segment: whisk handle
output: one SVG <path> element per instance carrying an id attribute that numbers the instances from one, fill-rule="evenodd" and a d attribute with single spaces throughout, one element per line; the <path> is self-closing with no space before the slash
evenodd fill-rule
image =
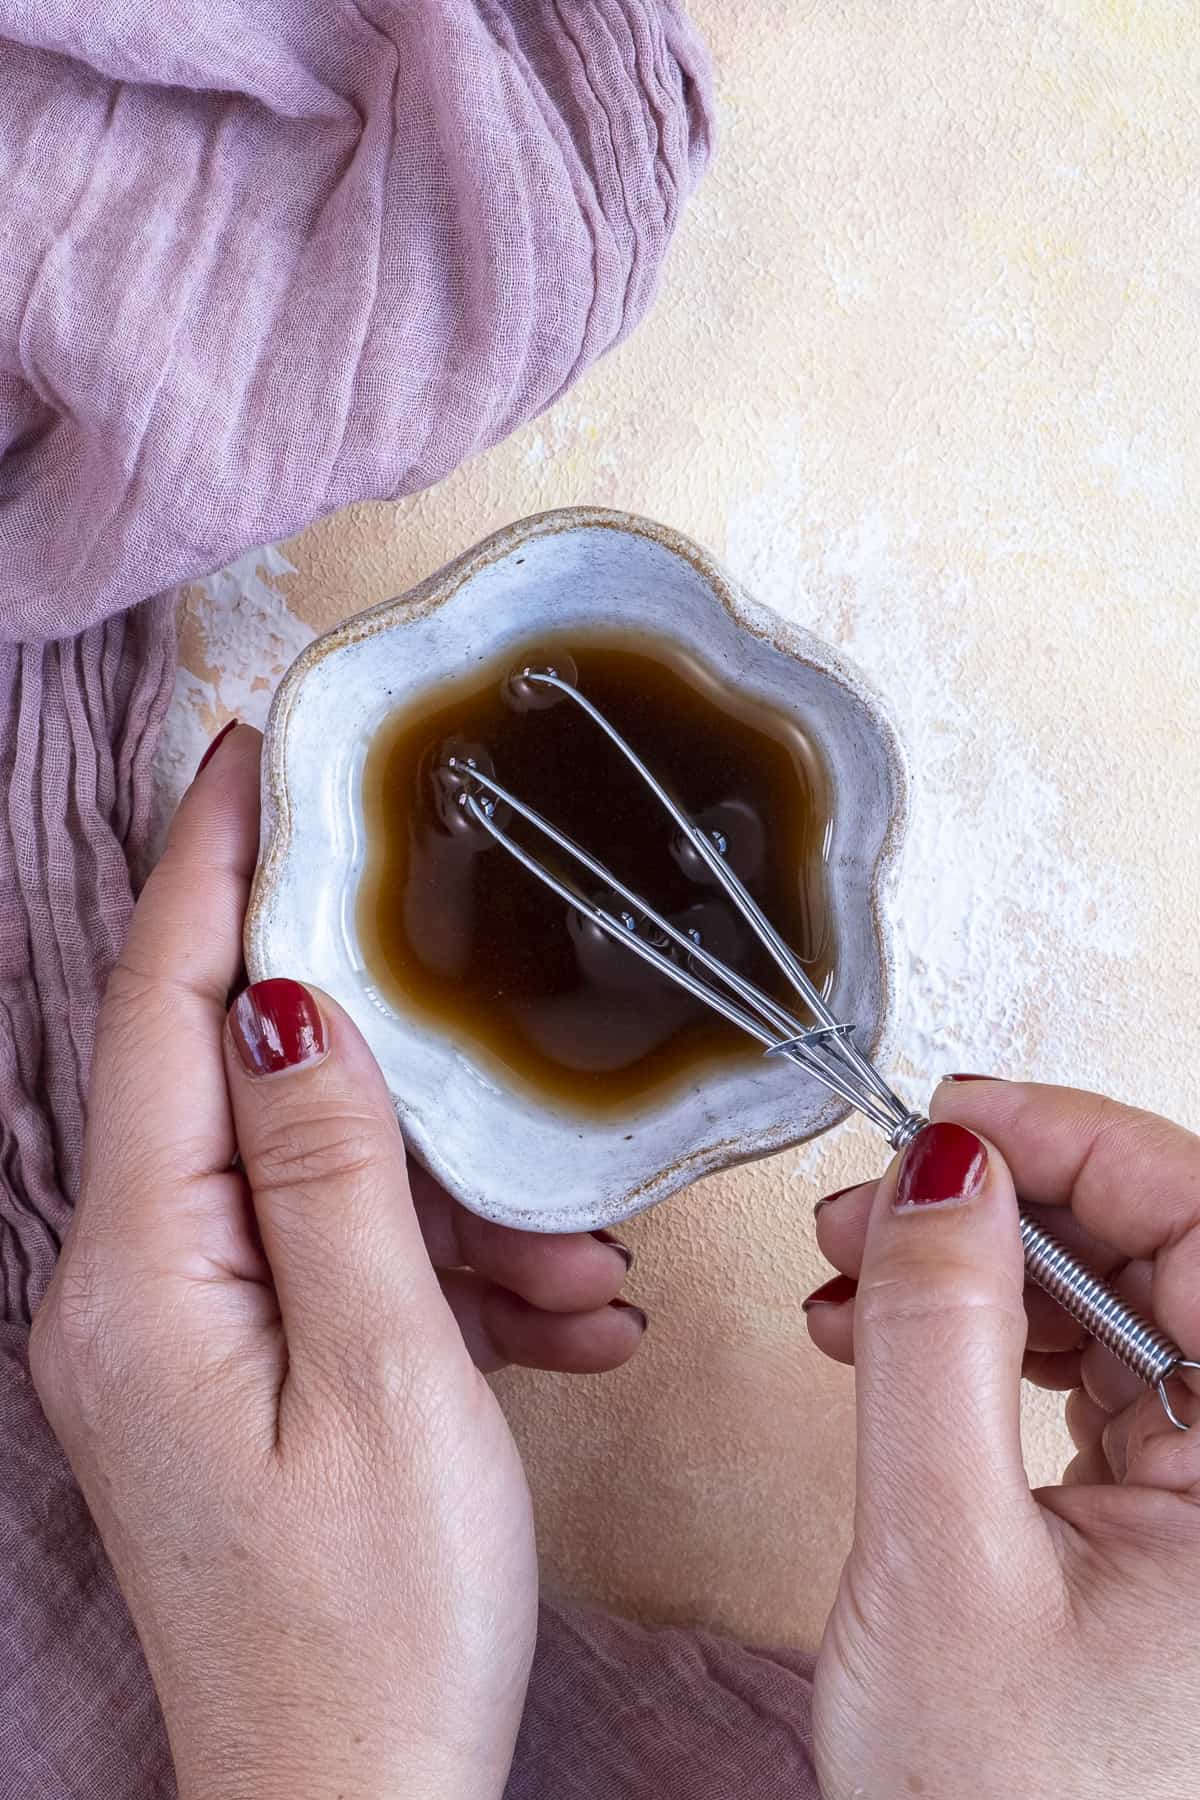
<path id="1" fill-rule="evenodd" d="M 1027 1274 L 1093 1337 L 1147 1385 L 1156 1389 L 1168 1419 L 1180 1430 L 1188 1429 L 1174 1411 L 1165 1383 L 1181 1370 L 1198 1368 L 1173 1341 L 1117 1295 L 1110 1285 L 1078 1259 L 1065 1245 L 1022 1207 L 1020 1211 L 1020 1230 Z M 919 1113 L 908 1113 L 896 1127 L 890 1139 L 893 1149 L 902 1150 L 929 1121 Z"/>
<path id="2" fill-rule="evenodd" d="M 1119 1297 L 1105 1281 L 1086 1267 L 1050 1232 L 1023 1210 L 1019 1219 L 1027 1272 L 1064 1310 L 1149 1386 L 1167 1378 L 1182 1359 L 1182 1350 Z"/>

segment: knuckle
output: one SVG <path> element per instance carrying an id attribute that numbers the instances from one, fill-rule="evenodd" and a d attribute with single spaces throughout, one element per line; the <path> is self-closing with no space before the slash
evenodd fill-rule
<path id="1" fill-rule="evenodd" d="M 65 1260 L 33 1322 L 30 1344 L 30 1367 L 35 1389 L 52 1423 L 91 1411 L 93 1397 L 110 1388 L 123 1370 L 121 1307 L 90 1256 L 76 1251 Z"/>
<path id="2" fill-rule="evenodd" d="M 378 1119 L 362 1113 L 335 1111 L 321 1116 L 286 1117 L 268 1126 L 254 1146 L 250 1159 L 250 1178 L 256 1193 L 267 1195 L 306 1190 L 330 1183 L 351 1181 L 367 1176 L 389 1152 L 390 1144 Z"/>
<path id="3" fill-rule="evenodd" d="M 177 1018 L 180 1001 L 202 1000 L 224 1007 L 227 998 L 224 982 L 202 968 L 168 971 L 141 961 L 128 941 L 108 978 L 101 1013 L 101 1029 L 130 1033 L 140 1040 L 149 1026 L 158 1020 L 172 1026 Z"/>
<path id="4" fill-rule="evenodd" d="M 119 1065 L 128 1065 L 168 1039 L 177 1026 L 182 984 L 164 979 L 130 959 L 127 952 L 111 971 L 105 991 L 98 1021 L 97 1042 L 115 1054 Z"/>
<path id="5" fill-rule="evenodd" d="M 100 1030 L 122 1032 L 131 1028 L 140 1030 L 148 1007 L 156 1012 L 164 1001 L 160 988 L 149 973 L 130 960 L 126 949 L 111 970 L 105 990 L 100 1019 Z"/>
<path id="6" fill-rule="evenodd" d="M 1026 1319 L 1022 1295 L 1007 1283 L 1001 1285 L 980 1268 L 953 1266 L 935 1271 L 899 1269 L 882 1273 L 860 1287 L 856 1303 L 856 1325 L 883 1333 L 895 1331 L 943 1334 L 952 1330 L 958 1335 L 975 1335 L 981 1330 L 1026 1333 Z"/>
<path id="7" fill-rule="evenodd" d="M 332 1346 L 325 1367 L 325 1403 L 344 1420 L 351 1440 L 363 1447 L 374 1461 L 390 1447 L 402 1446 L 409 1455 L 420 1445 L 454 1441 L 446 1422 L 450 1409 L 441 1372 L 412 1346 L 398 1345 L 390 1334 L 379 1333 L 352 1346 Z"/>

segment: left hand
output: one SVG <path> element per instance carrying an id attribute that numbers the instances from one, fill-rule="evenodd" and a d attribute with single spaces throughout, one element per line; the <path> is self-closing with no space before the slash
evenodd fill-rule
<path id="1" fill-rule="evenodd" d="M 644 1315 L 612 1303 L 627 1271 L 621 1248 L 591 1236 L 529 1237 L 467 1215 L 418 1170 L 409 1173 L 386 1086 L 361 1036 L 335 1003 L 291 981 L 259 984 L 226 1016 L 241 964 L 241 925 L 257 849 L 259 736 L 240 728 L 223 743 L 183 800 L 165 856 L 146 887 L 102 1010 L 92 1082 L 83 1186 L 76 1218 L 33 1333 L 36 1386 L 94 1515 L 141 1636 L 170 1732 L 181 1800 L 367 1800 L 488 1800 L 502 1791 L 532 1653 L 537 1594 L 528 1493 L 511 1435 L 479 1372 L 512 1361 L 562 1370 L 603 1370 L 627 1360 L 642 1338 Z M 283 992 L 309 1023 L 282 1056 L 258 1000 L 265 987 Z"/>

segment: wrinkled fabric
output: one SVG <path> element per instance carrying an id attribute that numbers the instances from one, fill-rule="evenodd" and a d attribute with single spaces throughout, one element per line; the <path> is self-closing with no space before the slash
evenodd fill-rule
<path id="1" fill-rule="evenodd" d="M 67 1228 L 79 1176 L 86 1086 L 98 997 L 123 935 L 147 832 L 151 758 L 174 678 L 173 587 L 352 500 L 396 496 L 429 485 L 545 407 L 646 311 L 679 213 L 709 151 L 704 59 L 674 0 L 221 0 L 205 6 L 113 0 L 0 0 L 0 1405 L 0 1800 L 165 1800 L 175 1789 L 162 1720 L 124 1604 L 71 1474 L 43 1419 L 28 1377 L 28 1322 Z M 807 1669 L 689 1633 L 648 1634 L 603 1618 L 547 1607 L 510 1798 L 809 1796 Z"/>
<path id="2" fill-rule="evenodd" d="M 218 0 L 206 6 L 134 0 L 0 0 L 0 571 L 0 636 L 56 639 L 352 501 L 408 493 L 432 483 L 545 407 L 645 312 L 681 208 L 708 150 L 701 53 L 671 0 Z"/>
<path id="3" fill-rule="evenodd" d="M 173 1800 L 176 1789 L 165 1729 L 141 1650 L 111 1568 L 71 1471 L 45 1420 L 29 1379 L 26 1329 L 0 1321 L 0 1654 L 0 1800 Z"/>
<path id="4" fill-rule="evenodd" d="M 175 663 L 174 609 L 168 600 L 156 600 L 115 615 L 72 639 L 22 645 L 0 643 L 0 793 L 6 804 L 0 823 L 0 1319 L 25 1325 L 48 1278 L 69 1220 L 81 1163 L 85 1091 L 95 1020 L 104 979 L 119 950 L 132 901 L 131 871 L 143 854 L 149 824 L 152 756 L 173 687 Z M 0 1438 L 0 1484 L 6 1479 Z"/>
<path id="5" fill-rule="evenodd" d="M 708 1632 L 677 1629 L 649 1629 L 596 1612 L 547 1604 L 541 1610 L 537 1651 L 526 1709 L 505 1800 L 821 1800 L 811 1756 L 812 1659 L 798 1652 L 752 1650 Z"/>

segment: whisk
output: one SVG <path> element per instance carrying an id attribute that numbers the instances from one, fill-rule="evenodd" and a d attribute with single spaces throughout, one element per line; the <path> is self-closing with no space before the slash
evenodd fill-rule
<path id="1" fill-rule="evenodd" d="M 528 871 L 593 926 L 762 1044 L 766 1055 L 797 1064 L 866 1117 L 898 1152 L 908 1145 L 929 1120 L 907 1106 L 855 1044 L 853 1026 L 837 1019 L 796 955 L 771 924 L 730 865 L 724 836 L 693 823 L 620 733 L 574 684 L 550 665 L 517 670 L 514 679 L 538 689 L 557 690 L 607 737 L 653 794 L 686 843 L 694 850 L 790 985 L 813 1022 L 808 1024 L 708 950 L 696 928 L 682 930 L 616 877 L 611 870 L 507 788 L 472 753 L 448 757 L 446 767 L 458 785 L 458 804 Z M 1173 1407 L 1166 1383 L 1184 1370 L 1200 1368 L 1022 1207 L 1020 1229 L 1027 1272 L 1073 1319 L 1157 1393 L 1170 1422 L 1181 1431 L 1188 1429 Z M 612 906 L 591 899 L 512 837 L 500 815 L 507 808 L 595 881 Z"/>

